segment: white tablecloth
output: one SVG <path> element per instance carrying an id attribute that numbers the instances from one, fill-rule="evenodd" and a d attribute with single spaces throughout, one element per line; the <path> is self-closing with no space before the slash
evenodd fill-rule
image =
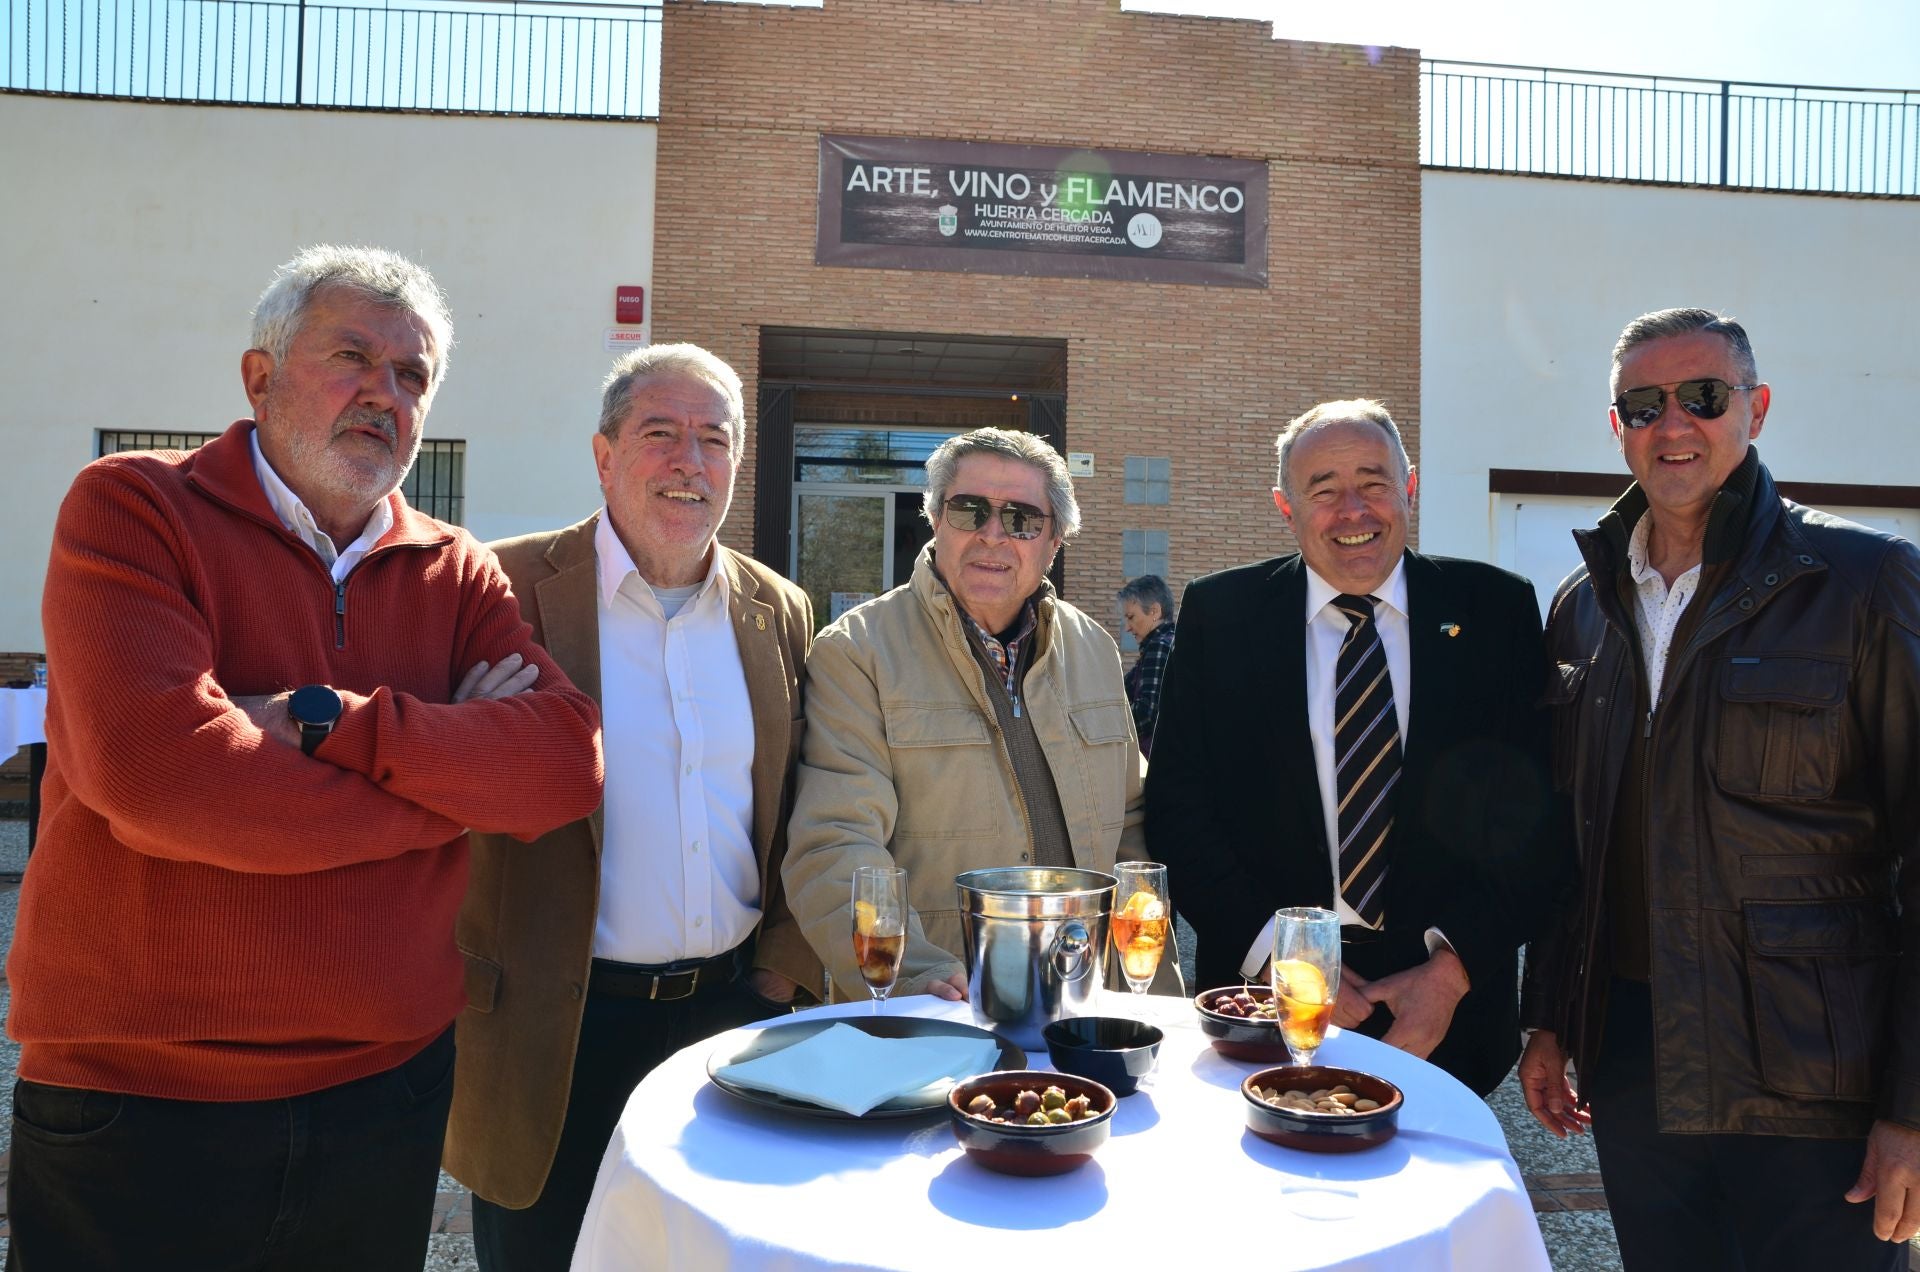
<path id="1" fill-rule="evenodd" d="M 20 747 L 45 741 L 44 718 L 48 690 L 33 688 L 20 689 L 0 689 L 0 761 L 9 760 Z"/>
<path id="2" fill-rule="evenodd" d="M 573 1272 L 632 1272 L 635 1268 L 775 1272 L 833 1268 L 900 1270 L 1208 1266 L 1228 1262 L 1267 1269 L 1520 1271 L 1549 1268 L 1532 1207 L 1495 1118 L 1483 1102 L 1441 1070 L 1362 1036 L 1333 1031 L 1319 1059 L 1389 1077 L 1406 1093 L 1397 1137 L 1384 1146 L 1347 1155 L 1319 1155 L 1274 1146 L 1245 1131 L 1239 1083 L 1257 1066 L 1226 1060 L 1210 1049 L 1185 999 L 1112 997 L 1107 1014 L 1144 1012 L 1167 1031 L 1156 1072 L 1116 1113 L 1111 1138 L 1080 1171 L 1048 1179 L 1013 1179 L 979 1168 L 959 1150 L 946 1118 L 868 1123 L 822 1122 L 746 1105 L 707 1083 L 705 1065 L 718 1040 L 696 1044 L 666 1061 L 635 1090 L 603 1162 L 573 1261 Z M 887 1012 L 969 1020 L 965 1007 L 918 996 L 887 1004 Z M 869 1010 L 857 1003 L 807 1013 L 840 1015 Z M 1029 1064 L 1050 1068 L 1043 1049 Z"/>

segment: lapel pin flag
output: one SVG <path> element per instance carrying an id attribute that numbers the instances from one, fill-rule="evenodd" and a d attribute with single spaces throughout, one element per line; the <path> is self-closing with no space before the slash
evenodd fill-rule
<path id="1" fill-rule="evenodd" d="M 1459 624 L 1451 622 L 1441 623 L 1439 630 L 1445 635 L 1450 638 L 1457 637 L 1462 630 Z"/>

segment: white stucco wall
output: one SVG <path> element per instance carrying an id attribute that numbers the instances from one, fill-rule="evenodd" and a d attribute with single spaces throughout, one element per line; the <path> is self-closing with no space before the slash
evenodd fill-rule
<path id="1" fill-rule="evenodd" d="M 1920 374 L 1920 203 L 1694 190 L 1429 171 L 1423 175 L 1421 545 L 1425 550 L 1498 561 L 1513 554 L 1498 540 L 1502 504 L 1487 491 L 1489 468 L 1626 472 L 1605 419 L 1611 346 L 1626 322 L 1643 312 L 1672 305 L 1702 305 L 1733 313 L 1748 327 L 1762 377 L 1773 386 L 1773 406 L 1758 446 L 1776 476 L 1793 481 L 1920 486 L 1920 434 L 1914 422 Z"/>
<path id="2" fill-rule="evenodd" d="M 646 124 L 194 107 L 6 96 L 0 105 L 0 479 L 0 650 L 42 649 L 37 608 L 55 513 L 73 474 L 93 457 L 97 428 L 217 431 L 249 412 L 238 375 L 252 306 L 277 265 L 306 243 L 349 240 L 392 248 L 427 264 L 450 297 L 457 335 L 450 374 L 428 418 L 426 436 L 467 441 L 465 524 L 483 539 L 558 525 L 585 515 L 598 501 L 589 452 L 617 285 L 651 286 L 656 127 Z"/>

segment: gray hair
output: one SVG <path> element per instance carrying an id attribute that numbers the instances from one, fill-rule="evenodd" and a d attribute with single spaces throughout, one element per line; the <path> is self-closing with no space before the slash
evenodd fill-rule
<path id="1" fill-rule="evenodd" d="M 987 454 L 1024 462 L 1041 471 L 1047 480 L 1049 511 L 1058 528 L 1058 540 L 1071 539 L 1080 529 L 1080 514 L 1072 483 L 1063 458 L 1049 442 L 1034 433 L 983 427 L 945 440 L 926 461 L 927 490 L 923 500 L 923 513 L 929 524 L 937 526 L 960 461 L 970 454 Z"/>
<path id="2" fill-rule="evenodd" d="M 1620 334 L 1612 353 L 1610 390 L 1617 394 L 1620 390 L 1618 379 L 1621 363 L 1632 349 L 1655 340 L 1704 332 L 1722 337 L 1730 350 L 1740 381 L 1749 384 L 1759 383 L 1759 374 L 1750 340 L 1742 324 L 1730 316 L 1702 308 L 1682 307 L 1654 311 L 1633 319 Z"/>
<path id="3" fill-rule="evenodd" d="M 252 317 L 251 345 L 270 354 L 277 363 L 284 362 L 315 298 L 322 289 L 341 288 L 379 307 L 413 313 L 426 323 L 436 343 L 431 388 L 437 388 L 445 376 L 453 343 L 453 325 L 446 298 L 428 270 L 404 257 L 379 248 L 322 244 L 306 247 L 280 267 L 255 306 Z"/>
<path id="4" fill-rule="evenodd" d="M 1277 485 L 1291 499 L 1293 492 L 1289 484 L 1289 463 L 1292 450 L 1308 433 L 1319 427 L 1342 423 L 1370 423 L 1381 429 L 1390 442 L 1390 453 L 1397 458 L 1400 479 L 1403 484 L 1411 473 L 1411 465 L 1399 431 L 1384 404 L 1374 399 L 1352 399 L 1320 403 L 1289 422 L 1276 438 L 1277 466 Z"/>
<path id="5" fill-rule="evenodd" d="M 1154 574 L 1147 574 L 1129 581 L 1117 592 L 1117 598 L 1123 606 L 1130 601 L 1139 606 L 1143 612 L 1156 605 L 1160 608 L 1163 622 L 1175 620 L 1175 605 L 1171 589 L 1162 577 Z"/>
<path id="6" fill-rule="evenodd" d="M 706 349 L 690 343 L 653 344 L 630 351 L 615 361 L 604 382 L 598 432 L 610 441 L 615 440 L 628 415 L 635 392 L 655 380 L 671 377 L 687 377 L 709 384 L 724 396 L 733 428 L 732 453 L 736 461 L 744 450 L 743 382 L 737 372 L 721 358 Z"/>

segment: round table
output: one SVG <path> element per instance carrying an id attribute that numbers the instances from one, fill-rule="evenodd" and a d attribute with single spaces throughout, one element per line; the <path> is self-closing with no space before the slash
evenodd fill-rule
<path id="1" fill-rule="evenodd" d="M 1101 1006 L 1107 1014 L 1142 1014 L 1167 1031 L 1156 1072 L 1115 1113 L 1112 1136 L 1085 1168 L 1053 1179 L 1013 1179 L 982 1169 L 960 1152 L 944 1114 L 911 1121 L 825 1121 L 784 1114 L 738 1101 L 706 1081 L 706 1058 L 734 1034 L 687 1047 L 660 1066 L 633 1093 L 603 1161 L 572 1263 L 574 1272 L 628 1272 L 633 1268 L 795 1272 L 799 1269 L 851 1268 L 930 1272 L 940 1269 L 1154 1267 L 1227 1260 L 1267 1269 L 1546 1271 L 1549 1265 L 1530 1202 L 1492 1111 L 1454 1079 L 1422 1061 L 1360 1035 L 1331 1031 L 1320 1060 L 1386 1076 L 1406 1093 L 1397 1137 L 1383 1146 L 1347 1155 L 1310 1154 L 1269 1144 L 1245 1131 L 1239 1083 L 1256 1068 L 1212 1052 L 1186 999 L 1115 995 Z M 966 1006 L 918 996 L 887 1003 L 886 1012 L 971 1021 Z M 805 1016 L 858 1014 L 866 1004 L 819 1008 Z M 1044 1050 L 1028 1058 L 1033 1068 L 1049 1068 Z"/>

